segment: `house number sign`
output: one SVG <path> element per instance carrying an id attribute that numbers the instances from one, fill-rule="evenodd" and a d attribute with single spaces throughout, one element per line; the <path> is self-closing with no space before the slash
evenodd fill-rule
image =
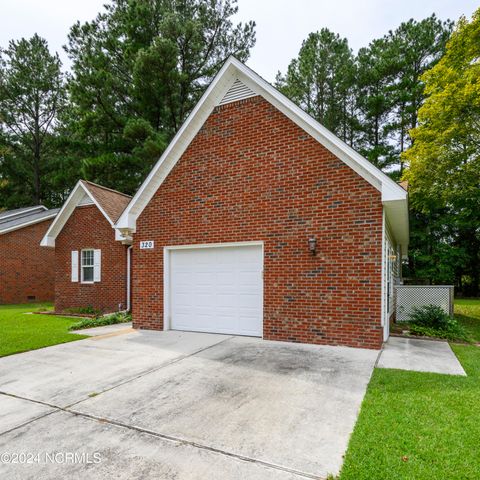
<path id="1" fill-rule="evenodd" d="M 154 247 L 154 241 L 141 241 L 140 244 L 140 249 L 153 249 Z"/>

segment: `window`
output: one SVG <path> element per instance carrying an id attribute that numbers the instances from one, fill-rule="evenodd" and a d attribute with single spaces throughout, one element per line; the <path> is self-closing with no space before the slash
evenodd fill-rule
<path id="1" fill-rule="evenodd" d="M 81 250 L 81 281 L 84 283 L 90 283 L 94 281 L 94 249 L 89 249 L 87 250 Z"/>

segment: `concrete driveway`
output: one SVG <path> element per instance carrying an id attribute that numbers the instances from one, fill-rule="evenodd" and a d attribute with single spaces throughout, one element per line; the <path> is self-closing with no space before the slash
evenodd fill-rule
<path id="1" fill-rule="evenodd" d="M 87 478 L 92 479 L 249 479 L 255 480 L 321 478 L 338 473 L 378 352 L 351 348 L 314 346 L 264 341 L 252 338 L 182 332 L 124 331 L 111 336 L 92 338 L 0 359 L 0 456 L 0 478 L 17 479 Z"/>

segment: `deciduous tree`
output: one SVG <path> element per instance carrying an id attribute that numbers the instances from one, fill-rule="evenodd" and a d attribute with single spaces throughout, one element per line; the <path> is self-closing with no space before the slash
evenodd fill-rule
<path id="1" fill-rule="evenodd" d="M 443 210 L 443 225 L 448 225 L 448 230 L 436 244 L 437 249 L 444 242 L 455 246 L 463 252 L 466 257 L 464 263 L 457 264 L 455 276 L 458 285 L 462 284 L 474 295 L 478 294 L 480 275 L 480 65 L 480 10 L 476 11 L 471 22 L 461 19 L 447 44 L 446 53 L 438 63 L 421 77 L 425 84 L 426 99 L 419 111 L 419 126 L 411 131 L 413 145 L 405 153 L 404 158 L 410 164 L 405 176 L 411 184 L 411 204 L 418 211 L 431 216 Z"/>

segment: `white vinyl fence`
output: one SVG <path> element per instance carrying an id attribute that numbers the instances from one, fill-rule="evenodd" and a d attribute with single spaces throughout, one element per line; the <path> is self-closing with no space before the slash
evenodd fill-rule
<path id="1" fill-rule="evenodd" d="M 395 286 L 396 293 L 395 298 L 396 304 L 396 322 L 409 321 L 409 316 L 412 311 L 413 307 L 420 307 L 432 304 L 439 306 L 449 315 L 453 315 L 453 303 L 454 287 L 449 285 L 436 286 L 424 285 L 399 285 Z"/>

